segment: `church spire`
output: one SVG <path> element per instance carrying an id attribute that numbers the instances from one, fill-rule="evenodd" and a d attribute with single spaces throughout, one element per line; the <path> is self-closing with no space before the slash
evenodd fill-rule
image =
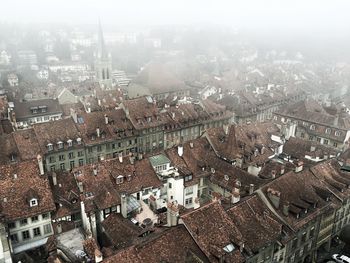
<path id="1" fill-rule="evenodd" d="M 100 18 L 99 17 L 99 21 L 98 38 L 98 56 L 102 59 L 106 59 L 108 58 L 108 54 L 106 49 L 104 39 L 102 27 Z"/>

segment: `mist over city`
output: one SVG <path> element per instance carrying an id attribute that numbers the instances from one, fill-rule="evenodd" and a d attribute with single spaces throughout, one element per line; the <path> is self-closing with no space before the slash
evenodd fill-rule
<path id="1" fill-rule="evenodd" d="M 73 262 L 180 263 L 186 262 L 243 263 L 350 263 L 350 1 L 310 1 L 207 0 L 131 0 L 127 1 L 95 0 L 85 1 L 3 0 L 0 6 L 0 262 L 59 263 Z"/>

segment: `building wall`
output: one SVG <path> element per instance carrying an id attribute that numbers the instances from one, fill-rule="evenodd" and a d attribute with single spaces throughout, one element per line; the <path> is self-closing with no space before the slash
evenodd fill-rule
<path id="1" fill-rule="evenodd" d="M 33 218 L 27 218 L 27 224 L 21 224 L 21 220 L 17 220 L 12 222 L 8 224 L 9 231 L 9 235 L 11 242 L 12 249 L 16 252 L 16 249 L 23 245 L 28 245 L 25 250 L 31 249 L 30 243 L 40 240 L 53 235 L 53 232 L 51 222 L 51 218 L 50 213 L 45 213 L 46 217 L 44 219 L 43 214 L 38 215 L 38 220 L 34 222 Z M 23 232 L 28 230 L 29 234 L 29 238 L 24 240 L 23 236 Z M 40 228 L 40 235 L 34 237 L 34 229 Z M 15 242 L 11 236 L 16 234 L 18 242 Z M 14 224 L 14 227 L 11 227 L 11 224 Z"/>
<path id="2" fill-rule="evenodd" d="M 82 165 L 86 164 L 86 156 L 85 149 L 83 147 L 76 149 L 77 148 L 68 149 L 58 152 L 50 152 L 45 155 L 45 167 L 46 171 L 63 170 L 69 170 L 74 167 L 82 166 Z M 73 165 L 74 163 L 74 166 L 70 166 Z"/>

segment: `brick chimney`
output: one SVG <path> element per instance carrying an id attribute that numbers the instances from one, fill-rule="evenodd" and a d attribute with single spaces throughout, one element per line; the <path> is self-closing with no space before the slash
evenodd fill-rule
<path id="1" fill-rule="evenodd" d="M 44 175 L 44 170 L 43 161 L 41 155 L 39 155 L 41 154 L 37 155 L 37 159 L 40 173 L 40 175 Z"/>
<path id="2" fill-rule="evenodd" d="M 171 227 L 172 226 L 176 226 L 178 224 L 179 210 L 178 204 L 177 201 L 172 201 L 174 202 L 169 202 L 167 206 L 167 226 Z"/>

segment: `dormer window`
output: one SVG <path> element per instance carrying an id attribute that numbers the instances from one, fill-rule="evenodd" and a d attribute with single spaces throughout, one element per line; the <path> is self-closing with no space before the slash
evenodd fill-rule
<path id="1" fill-rule="evenodd" d="M 341 134 L 341 132 L 339 131 L 335 131 L 335 136 L 339 137 Z"/>
<path id="2" fill-rule="evenodd" d="M 331 133 L 331 129 L 329 128 L 328 127 L 325 131 L 326 134 L 330 134 Z"/>
<path id="3" fill-rule="evenodd" d="M 48 151 L 52 151 L 53 149 L 53 145 L 54 144 L 50 143 L 47 145 Z"/>
<path id="4" fill-rule="evenodd" d="M 36 198 L 32 198 L 30 201 L 30 207 L 33 207 L 38 205 L 38 200 Z"/>
<path id="5" fill-rule="evenodd" d="M 80 145 L 82 141 L 82 139 L 81 138 L 77 138 L 77 140 L 76 140 L 78 145 Z"/>
<path id="6" fill-rule="evenodd" d="M 68 147 L 72 147 L 72 140 L 70 139 L 67 141 Z"/>
<path id="7" fill-rule="evenodd" d="M 121 175 L 119 175 L 116 179 L 116 183 L 119 184 L 123 183 L 124 177 Z"/>
<path id="8" fill-rule="evenodd" d="M 57 143 L 58 149 L 62 149 L 63 147 L 63 143 L 64 142 L 60 141 Z"/>
<path id="9" fill-rule="evenodd" d="M 311 125 L 310 126 L 310 130 L 315 130 L 315 125 L 313 124 Z"/>

